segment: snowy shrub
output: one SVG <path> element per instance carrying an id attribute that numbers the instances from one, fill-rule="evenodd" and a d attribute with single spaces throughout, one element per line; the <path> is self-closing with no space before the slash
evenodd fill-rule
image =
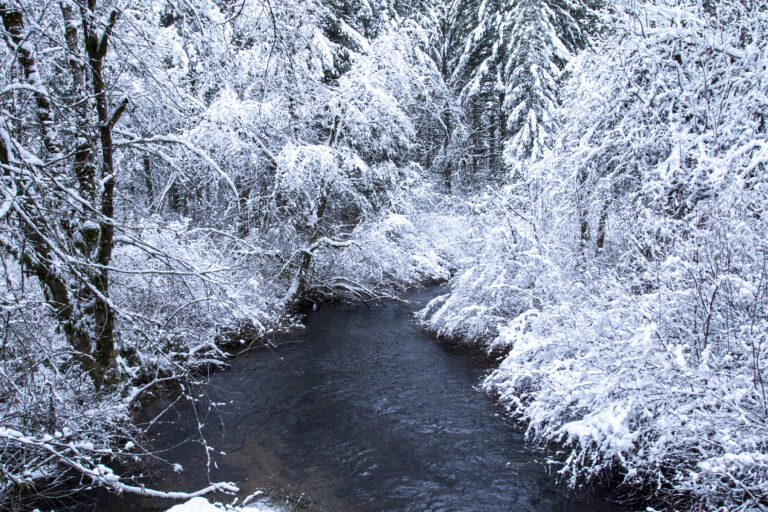
<path id="1" fill-rule="evenodd" d="M 168 381 L 196 381 L 201 369 L 224 366 L 227 355 L 219 346 L 234 336 L 261 337 L 290 322 L 267 276 L 254 273 L 249 265 L 258 264 L 268 269 L 273 255 L 223 232 L 190 229 L 188 222 L 163 223 L 150 218 L 124 239 L 115 252 L 112 303 L 118 310 L 117 366 L 122 378 L 117 388 L 99 392 L 78 362 L 79 356 L 62 336 L 33 278 L 25 278 L 17 264 L 5 257 L 2 275 L 5 336 L 0 355 L 0 447 L 3 453 L 0 503 L 21 503 L 37 494 L 50 495 L 72 476 L 62 468 L 73 470 L 86 482 L 126 490 L 126 484 L 107 467 L 116 459 L 130 460 L 141 452 L 142 432 L 131 423 L 130 409 L 143 393 Z"/>
<path id="2" fill-rule="evenodd" d="M 78 356 L 59 331 L 48 307 L 33 278 L 23 275 L 18 265 L 3 255 L 2 282 L 2 304 L 4 334 L 0 356 L 0 451 L 3 455 L 0 464 L 0 505 L 13 503 L 22 504 L 34 493 L 47 494 L 65 482 L 68 476 L 61 471 L 61 457 L 68 457 L 71 461 L 89 466 L 90 461 L 110 453 L 113 448 L 119 451 L 118 441 L 129 442 L 137 430 L 130 426 L 127 406 L 117 393 L 99 395 L 87 373 L 78 363 Z"/>
<path id="3" fill-rule="evenodd" d="M 325 290 L 325 296 L 365 299 L 377 295 L 383 297 L 392 296 L 410 287 L 428 282 L 448 280 L 452 272 L 469 253 L 475 233 L 470 218 L 460 202 L 447 203 L 446 199 L 429 188 L 414 183 L 390 197 L 390 208 L 358 226 L 350 235 L 351 245 L 342 249 L 329 249 L 319 254 L 313 279 L 316 289 Z M 403 201 L 401 194 L 407 195 L 408 201 Z"/>
<path id="4" fill-rule="evenodd" d="M 326 111 L 332 124 L 331 129 L 330 146 L 338 143 L 347 145 L 368 161 L 379 161 L 391 159 L 402 159 L 408 156 L 412 140 L 415 134 L 411 121 L 389 89 L 380 69 L 382 64 L 364 56 L 352 70 L 340 79 L 339 88 L 333 94 L 326 107 Z"/>
<path id="5" fill-rule="evenodd" d="M 702 306 L 696 281 L 690 280 L 686 289 L 673 281 L 681 269 L 676 262 L 662 271 L 673 286 L 643 295 L 629 295 L 617 284 L 602 280 L 603 294 L 584 293 L 541 311 L 530 311 L 501 326 L 498 342 L 512 348 L 501 364 L 484 382 L 485 389 L 498 397 L 513 416 L 527 423 L 529 436 L 542 442 L 556 441 L 569 448 L 561 472 L 574 485 L 618 471 L 624 473 L 624 482 L 675 502 L 683 497 L 693 499 L 701 509 L 733 509 L 735 503 L 753 503 L 763 495 L 766 478 L 766 403 L 762 388 L 762 372 L 768 360 L 760 351 L 765 335 L 751 314 L 740 315 L 729 307 L 730 300 L 749 295 L 749 287 L 708 305 L 730 315 L 730 326 L 715 326 L 715 311 L 697 312 Z M 765 303 L 752 305 L 765 313 Z"/>
<path id="6" fill-rule="evenodd" d="M 237 239 L 233 234 L 211 230 L 189 228 L 189 219 L 162 224 L 156 219 L 148 219 L 139 229 L 134 243 L 122 246 L 115 254 L 116 264 L 129 271 L 116 274 L 115 302 L 130 312 L 120 318 L 123 349 L 135 360 L 121 362 L 131 374 L 156 370 L 167 373 L 176 371 L 175 365 L 188 366 L 220 365 L 226 356 L 217 346 L 217 342 L 227 342 L 226 336 L 246 327 L 250 336 L 258 339 L 279 326 L 284 310 L 267 278 L 249 267 L 255 264 L 266 267 L 275 256 L 269 251 L 261 250 Z"/>
<path id="7" fill-rule="evenodd" d="M 475 345 L 491 354 L 499 355 L 505 348 L 497 339 L 499 325 L 507 318 L 512 318 L 553 299 L 549 296 L 554 292 L 543 278 L 547 275 L 552 280 L 558 269 L 552 262 L 545 246 L 538 242 L 531 226 L 519 221 L 518 197 L 512 188 L 508 188 L 501 194 L 487 195 L 473 205 L 474 213 L 472 221 L 476 224 L 478 233 L 482 233 L 482 244 L 470 263 L 465 262 L 463 268 L 452 281 L 450 293 L 434 299 L 418 316 L 421 323 L 440 337 L 465 343 Z"/>
<path id="8" fill-rule="evenodd" d="M 426 326 L 444 336 L 458 338 L 505 356 L 482 385 L 527 427 L 532 440 L 561 445 L 560 474 L 573 487 L 620 474 L 629 493 L 657 498 L 664 506 L 697 510 L 752 510 L 765 508 L 768 491 L 768 403 L 765 389 L 768 289 L 765 209 L 767 205 L 765 95 L 768 90 L 764 8 L 753 4 L 644 3 L 616 3 L 604 17 L 614 29 L 571 63 L 559 116 L 564 121 L 556 147 L 528 167 L 527 182 L 514 185 L 520 193 L 494 198 L 497 212 L 486 219 L 488 238 L 481 255 L 452 280 L 450 294 L 435 301 L 420 314 Z"/>

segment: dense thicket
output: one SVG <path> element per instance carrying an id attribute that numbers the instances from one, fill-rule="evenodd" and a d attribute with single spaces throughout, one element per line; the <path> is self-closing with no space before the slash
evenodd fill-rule
<path id="1" fill-rule="evenodd" d="M 550 147 L 528 161 L 515 154 L 524 178 L 511 181 L 502 193 L 486 196 L 476 204 L 489 233 L 483 253 L 453 279 L 451 292 L 422 312 L 423 322 L 442 335 L 480 345 L 502 361 L 483 385 L 526 425 L 530 438 L 564 447 L 561 473 L 572 486 L 619 474 L 628 488 L 643 497 L 654 496 L 667 507 L 703 510 L 752 510 L 765 508 L 768 482 L 766 375 L 766 224 L 766 93 L 768 89 L 766 5 L 760 2 L 647 2 L 615 3 L 600 15 L 606 31 L 568 64 L 558 106 L 547 113 L 560 124 Z"/>
<path id="2" fill-rule="evenodd" d="M 449 211 L 426 181 L 419 134 L 436 131 L 451 94 L 425 50 L 426 32 L 411 15 L 418 5 L 357 2 L 263 2 L 71 0 L 56 2 L 0 1 L 4 42 L 0 48 L 3 82 L 0 92 L 0 164 L 3 168 L 0 237 L 2 259 L 4 336 L 0 356 L 0 507 L 59 484 L 72 469 L 83 486 L 100 485 L 119 491 L 147 492 L 124 484 L 110 469 L 111 461 L 140 454 L 139 432 L 129 422 L 129 408 L 138 396 L 165 382 L 179 383 L 183 397 L 200 369 L 221 365 L 226 357 L 218 343 L 243 331 L 258 337 L 292 321 L 289 313 L 301 302 L 330 298 L 377 299 L 425 279 L 445 278 L 456 250 L 435 245 L 428 232 L 460 232 L 445 224 Z"/>

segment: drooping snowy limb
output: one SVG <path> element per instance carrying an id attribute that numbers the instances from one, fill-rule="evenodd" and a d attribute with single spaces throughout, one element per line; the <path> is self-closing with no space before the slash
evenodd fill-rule
<path id="1" fill-rule="evenodd" d="M 209 485 L 209 486 L 194 492 L 180 492 L 176 491 L 166 492 L 134 486 L 124 485 L 115 486 L 114 491 L 159 498 L 179 500 L 184 499 L 188 499 L 201 496 L 215 492 L 236 493 L 239 489 L 234 483 L 228 482 L 221 482 Z"/>
<path id="2" fill-rule="evenodd" d="M 187 499 L 215 492 L 222 492 L 233 493 L 238 491 L 238 487 L 230 482 L 213 483 L 206 487 L 194 492 L 165 492 L 143 487 L 126 484 L 108 467 L 96 462 L 97 458 L 109 454 L 104 450 L 93 450 L 86 444 L 77 445 L 51 436 L 43 438 L 27 436 L 16 430 L 0 426 L 0 439 L 10 443 L 17 443 L 25 446 L 37 448 L 51 455 L 59 462 L 69 467 L 90 480 L 95 484 L 108 488 L 117 493 L 127 493 L 151 497 L 170 499 Z"/>
<path id="3" fill-rule="evenodd" d="M 387 301 L 404 303 L 397 295 L 381 290 L 377 290 L 358 281 L 344 277 L 340 277 L 323 284 L 320 288 L 327 288 L 329 296 L 340 291 L 360 301 Z"/>
<path id="4" fill-rule="evenodd" d="M 217 284 L 207 274 L 228 270 L 224 269 L 212 271 L 208 270 L 204 271 L 200 271 L 194 264 L 182 256 L 170 253 L 156 246 L 134 234 L 126 231 L 124 235 L 116 238 L 116 243 L 123 245 L 136 247 L 154 258 L 167 262 L 168 270 L 158 272 L 162 274 L 166 273 L 170 275 L 188 275 L 198 277 L 204 282 L 208 282 L 212 284 Z M 134 271 L 128 270 L 128 273 L 134 273 Z"/>
<path id="5" fill-rule="evenodd" d="M 136 387 L 130 390 L 129 394 L 126 396 L 126 400 L 130 403 L 133 402 L 143 394 L 152 388 L 156 386 L 161 385 L 164 383 L 170 383 L 176 381 L 179 377 L 175 375 L 167 377 L 161 377 L 156 374 L 155 373 L 155 377 L 149 382 L 137 388 Z"/>
<path id="6" fill-rule="evenodd" d="M 170 135 L 160 135 L 149 137 L 141 138 L 127 132 L 121 131 L 117 132 L 132 137 L 127 140 L 117 141 L 115 145 L 126 146 L 134 146 L 142 144 L 163 143 L 180 144 L 205 161 L 207 165 L 223 178 L 230 188 L 237 199 L 240 195 L 235 184 L 226 172 L 224 172 L 218 164 L 204 151 L 196 147 L 188 141 L 182 138 Z"/>
<path id="7" fill-rule="evenodd" d="M 0 95 L 4 95 L 8 93 L 21 90 L 31 92 L 37 95 L 42 95 L 47 96 L 48 94 L 46 90 L 30 84 L 26 83 L 16 83 L 5 86 L 3 89 L 0 89 Z"/>
<path id="8" fill-rule="evenodd" d="M 249 251 L 244 251 L 241 255 L 254 256 L 252 255 L 268 256 L 278 258 L 282 258 L 282 254 L 277 250 L 258 247 L 239 237 L 227 232 L 211 228 L 197 228 L 190 231 L 190 235 L 198 232 L 215 234 L 232 240 L 237 245 L 245 246 Z"/>
<path id="9" fill-rule="evenodd" d="M 340 248 L 349 247 L 355 245 L 359 245 L 354 241 L 350 240 L 344 241 L 333 240 L 326 237 L 321 237 L 313 243 L 308 247 L 302 250 L 302 252 L 314 252 L 319 248 L 325 246 L 335 248 Z"/>
<path id="10" fill-rule="evenodd" d="M 130 243 L 149 251 L 157 257 L 165 257 L 182 265 L 184 269 L 158 270 L 141 270 L 125 269 L 109 266 L 104 266 L 86 259 L 65 255 L 58 247 L 62 246 L 61 242 L 55 242 L 40 231 L 37 232 L 56 254 L 67 262 L 80 268 L 89 268 L 133 274 L 160 274 L 198 276 L 203 278 L 207 275 L 232 270 L 227 267 L 216 269 L 197 270 L 193 265 L 179 257 L 167 254 L 163 251 L 153 247 L 137 238 L 132 232 L 119 224 L 115 224 L 113 220 L 106 217 L 89 201 L 81 197 L 76 190 L 61 183 L 59 178 L 55 175 L 46 171 L 45 166 L 38 162 L 34 166 L 38 171 L 28 172 L 20 168 L 5 166 L 9 170 L 28 176 L 41 187 L 47 184 L 40 182 L 40 176 L 44 176 L 53 184 L 57 190 L 71 198 L 87 212 L 92 214 L 94 218 L 102 222 L 109 222 L 113 223 L 114 228 L 125 233 L 123 237 L 118 237 L 115 242 L 124 243 Z M 24 215 L 24 219 L 31 223 L 32 219 Z M 15 186 L 13 181 L 10 186 Z M 10 201 L 7 207 L 11 207 Z M 33 225 L 32 229 L 36 229 Z"/>

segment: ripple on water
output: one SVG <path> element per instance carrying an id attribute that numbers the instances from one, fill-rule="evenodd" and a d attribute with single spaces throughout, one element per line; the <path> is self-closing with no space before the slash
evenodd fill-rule
<path id="1" fill-rule="evenodd" d="M 204 390 L 210 400 L 222 404 L 207 418 L 204 431 L 209 443 L 227 455 L 217 457 L 218 466 L 210 469 L 211 480 L 237 480 L 245 494 L 259 488 L 275 488 L 304 493 L 333 511 L 466 511 L 605 512 L 621 510 L 602 498 L 580 499 L 554 486 L 542 465 L 535 462 L 542 454 L 524 444 L 522 437 L 505 423 L 492 403 L 474 388 L 488 369 L 465 352 L 436 342 L 413 327 L 410 315 L 415 306 L 388 304 L 368 307 L 336 304 L 323 306 L 309 316 L 306 330 L 272 350 L 256 351 L 234 359 L 231 370 L 214 375 Z M 194 434 L 192 410 L 180 407 L 172 423 L 159 424 L 153 433 L 157 449 L 175 446 L 165 456 L 184 465 L 184 474 L 169 474 L 158 486 L 168 489 L 193 488 L 207 483 L 206 462 L 199 444 L 174 445 Z M 100 510 L 123 510 L 118 499 Z M 131 505 L 131 512 L 141 511 L 141 506 Z M 423 301 L 427 295 L 414 296 Z"/>

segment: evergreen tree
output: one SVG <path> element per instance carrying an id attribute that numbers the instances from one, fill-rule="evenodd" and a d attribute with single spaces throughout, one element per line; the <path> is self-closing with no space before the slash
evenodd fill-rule
<path id="1" fill-rule="evenodd" d="M 519 0 L 503 13 L 502 31 L 504 39 L 498 51 L 504 90 L 504 102 L 502 107 L 509 135 L 505 143 L 505 159 L 514 176 L 519 175 L 520 169 L 527 159 L 539 157 L 550 142 L 556 129 L 557 93 L 557 81 L 560 74 L 559 64 L 567 59 L 568 51 L 558 36 L 553 21 L 556 17 L 545 1 L 538 0 Z"/>
<path id="2" fill-rule="evenodd" d="M 519 173 L 526 160 L 539 157 L 550 142 L 557 128 L 558 80 L 571 53 L 586 43 L 584 26 L 595 6 L 584 2 L 569 2 L 558 0 L 515 0 L 509 3 L 498 0 L 457 0 L 438 10 L 442 21 L 437 55 L 443 73 L 462 105 L 469 128 L 469 144 L 464 161 L 470 181 L 489 179 L 506 179 Z M 506 158 L 502 162 L 502 150 Z"/>

